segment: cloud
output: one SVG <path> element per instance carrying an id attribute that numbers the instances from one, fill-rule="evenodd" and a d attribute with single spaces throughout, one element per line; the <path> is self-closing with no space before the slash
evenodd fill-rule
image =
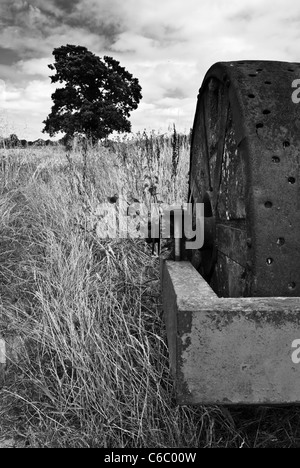
<path id="1" fill-rule="evenodd" d="M 49 59 L 48 57 L 46 58 L 34 58 L 24 61 L 25 60 L 20 60 L 17 65 L 18 70 L 19 69 L 20 73 L 27 75 L 35 75 L 35 76 L 39 75 L 44 77 L 48 77 L 51 72 L 48 67 L 49 63 Z"/>
<path id="2" fill-rule="evenodd" d="M 42 131 L 43 125 L 42 121 L 45 120 L 51 109 L 52 102 L 51 95 L 53 88 L 48 81 L 33 80 L 28 82 L 26 86 L 22 88 L 8 85 L 4 82 L 4 92 L 2 95 L 4 98 L 1 103 L 1 81 L 0 82 L 0 88 L 1 118 L 4 115 L 7 122 L 7 133 L 16 133 L 20 138 L 35 139 L 42 136 L 40 132 Z M 3 132 L 3 127 L 0 131 Z"/>
<path id="3" fill-rule="evenodd" d="M 50 108 L 51 104 L 51 93 L 53 89 L 49 83 L 45 81 L 32 80 L 23 88 L 5 85 L 5 100 L 4 107 L 6 110 L 25 114 L 29 117 L 32 112 L 41 112 L 41 109 L 44 109 L 44 114 L 46 113 L 45 109 Z"/>
<path id="4" fill-rule="evenodd" d="M 0 79 L 0 107 L 4 107 L 3 106 L 5 102 L 6 96 L 6 85 L 4 80 Z"/>
<path id="5" fill-rule="evenodd" d="M 59 10 L 69 14 L 73 12 L 74 10 L 74 9 L 79 2 L 79 0 L 53 0 L 53 5 L 57 7 Z M 50 3 L 44 1 L 43 4 L 45 7 L 45 4 Z"/>
<path id="6" fill-rule="evenodd" d="M 168 98 L 172 98 L 183 99 L 187 98 L 189 93 L 186 91 L 177 87 L 173 87 L 175 88 L 170 88 L 165 90 L 164 93 L 164 97 Z"/>
<path id="7" fill-rule="evenodd" d="M 7 65 L 9 66 L 21 59 L 21 58 L 20 54 L 16 51 L 11 49 L 2 47 L 0 45 L 0 50 L 1 64 Z"/>
<path id="8" fill-rule="evenodd" d="M 26 110 L 28 125 L 31 121 L 38 138 L 46 108 L 50 110 L 52 88 L 48 77 L 51 72 L 46 65 L 53 62 L 52 49 L 67 44 L 83 45 L 99 56 L 112 55 L 139 80 L 142 87 L 143 99 L 138 109 L 132 115 L 133 129 L 162 127 L 172 120 L 187 129 L 192 124 L 197 94 L 205 73 L 214 62 L 251 59 L 297 61 L 300 30 L 300 5 L 293 0 L 232 0 L 228 2 L 221 0 L 164 0 L 160 2 L 148 0 L 0 0 L 0 77 L 5 83 L 8 95 L 7 110 L 18 122 L 25 118 L 25 111 L 16 105 L 18 98 Z"/>

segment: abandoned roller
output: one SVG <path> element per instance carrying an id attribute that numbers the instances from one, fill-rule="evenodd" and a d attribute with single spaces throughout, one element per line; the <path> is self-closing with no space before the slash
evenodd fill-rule
<path id="1" fill-rule="evenodd" d="M 208 70 L 200 90 L 193 128 L 190 165 L 189 203 L 204 203 L 206 222 L 214 223 L 213 239 L 205 239 L 204 249 L 191 252 L 192 262 L 218 295 L 224 297 L 235 297 L 300 296 L 300 105 L 292 100 L 294 79 L 300 79 L 300 64 L 265 61 L 216 63 Z"/>
<path id="2" fill-rule="evenodd" d="M 174 378 L 178 404 L 300 404 L 300 145 L 300 64 L 268 61 L 239 61 L 215 64 L 208 71 L 199 92 L 193 128 L 190 160 L 189 201 L 192 206 L 194 226 L 204 222 L 204 244 L 200 249 L 182 250 L 182 261 L 167 260 L 161 264 L 162 298 L 169 350 L 170 365 Z M 196 203 L 204 204 L 204 217 L 197 218 Z M 176 240 L 177 247 L 185 242 Z"/>

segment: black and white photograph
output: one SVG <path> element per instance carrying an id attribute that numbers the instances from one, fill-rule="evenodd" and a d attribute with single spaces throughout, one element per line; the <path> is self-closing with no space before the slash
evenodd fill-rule
<path id="1" fill-rule="evenodd" d="M 98 448 L 101 463 L 131 465 L 176 463 L 201 464 L 200 448 L 300 448 L 300 3 L 296 0 L 0 0 L 0 448 Z"/>

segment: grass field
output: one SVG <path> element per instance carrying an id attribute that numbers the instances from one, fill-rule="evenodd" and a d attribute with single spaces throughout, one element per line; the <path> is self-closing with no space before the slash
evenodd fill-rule
<path id="1" fill-rule="evenodd" d="M 129 199 L 135 198 L 148 204 L 152 201 L 175 202 L 186 200 L 189 157 L 189 138 L 176 135 L 167 138 L 152 134 L 111 142 L 96 148 L 88 148 L 86 158 L 79 147 L 74 147 L 67 159 L 64 148 L 0 150 L 0 335 L 14 345 L 14 352 L 7 368 L 5 385 L 0 391 L 0 439 L 13 440 L 17 446 L 38 447 L 151 447 L 156 448 L 237 447 L 300 447 L 300 408 L 235 408 L 230 410 L 220 407 L 176 406 L 173 384 L 168 365 L 168 352 L 160 299 L 159 262 L 143 239 L 102 239 L 96 234 L 103 220 L 99 206 L 110 206 L 107 198 L 117 193 Z"/>

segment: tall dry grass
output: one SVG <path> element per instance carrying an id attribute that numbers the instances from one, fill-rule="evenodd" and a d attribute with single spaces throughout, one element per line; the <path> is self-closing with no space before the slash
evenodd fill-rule
<path id="1" fill-rule="evenodd" d="M 102 239 L 97 236 L 97 227 L 103 220 L 97 208 L 115 193 L 129 195 L 147 203 L 153 201 L 178 202 L 186 198 L 189 151 L 189 139 L 175 135 L 167 139 L 151 134 L 114 142 L 95 148 L 89 148 L 85 159 L 80 148 L 74 147 L 67 159 L 63 149 L 19 150 L 2 152 L 2 167 L 0 184 L 0 334 L 10 343 L 16 343 L 7 369 L 5 386 L 0 390 L 0 436 L 14 439 L 17 444 L 32 447 L 204 447 L 295 446 L 299 439 L 299 410 L 245 409 L 228 410 L 217 407 L 176 406 L 173 383 L 169 370 L 166 337 L 161 307 L 158 259 L 151 256 L 151 251 L 143 239 Z"/>

